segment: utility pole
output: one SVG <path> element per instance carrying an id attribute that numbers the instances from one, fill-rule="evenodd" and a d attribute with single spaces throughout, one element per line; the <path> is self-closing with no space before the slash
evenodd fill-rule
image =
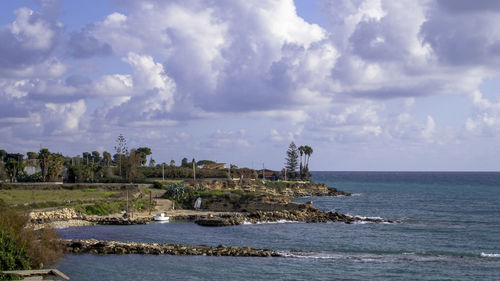
<path id="1" fill-rule="evenodd" d="M 265 180 L 265 167 L 263 162 L 262 166 L 263 168 L 262 172 L 263 176 L 263 180 Z"/>
<path id="2" fill-rule="evenodd" d="M 129 212 L 129 207 L 128 194 L 128 190 L 126 190 L 126 209 L 127 217 Z"/>
<path id="3" fill-rule="evenodd" d="M 164 182 L 165 178 L 165 164 L 163 161 L 162 166 L 162 179 Z"/>
<path id="4" fill-rule="evenodd" d="M 152 194 L 151 189 L 149 192 L 150 198 L 149 211 L 149 215 L 151 215 L 152 205 Z"/>
<path id="5" fill-rule="evenodd" d="M 193 179 L 196 180 L 196 174 L 195 167 L 195 163 L 193 160 Z"/>

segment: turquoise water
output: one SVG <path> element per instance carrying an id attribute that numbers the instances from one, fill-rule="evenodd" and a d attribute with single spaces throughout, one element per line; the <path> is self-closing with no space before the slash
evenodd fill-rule
<path id="1" fill-rule="evenodd" d="M 284 258 L 257 258 L 125 255 L 121 256 L 69 255 L 56 267 L 75 280 L 165 280 L 176 279 L 187 280 L 215 279 L 246 280 L 253 279 L 340 280 L 500 280 L 500 173 L 377 173 L 355 172 L 314 172 L 314 180 L 353 193 L 353 197 L 314 197 L 297 199 L 298 203 L 313 200 L 314 206 L 326 211 L 336 211 L 353 215 L 384 218 L 399 221 L 394 224 L 359 223 L 350 225 L 341 223 L 312 224 L 298 223 L 244 225 L 219 228 L 205 228 L 192 223 L 174 223 L 131 226 L 99 226 L 67 228 L 59 231 L 64 238 L 89 238 L 130 241 L 217 245 L 221 244 L 276 249 L 288 256 Z"/>

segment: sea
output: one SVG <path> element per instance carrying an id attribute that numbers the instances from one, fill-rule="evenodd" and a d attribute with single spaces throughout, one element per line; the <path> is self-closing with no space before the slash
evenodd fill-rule
<path id="1" fill-rule="evenodd" d="M 395 221 L 395 223 L 309 223 L 293 222 L 250 224 L 216 228 L 204 227 L 188 222 L 155 223 L 147 225 L 121 226 L 89 226 L 58 229 L 62 238 L 95 239 L 165 243 L 177 243 L 191 245 L 231 245 L 273 249 L 281 252 L 285 257 L 270 257 L 266 258 L 150 255 L 107 255 L 71 254 L 64 257 L 56 267 L 74 280 L 354 280 L 500 280 L 500 173 L 494 172 L 313 172 L 313 180 L 352 193 L 351 197 L 318 197 L 296 198 L 296 202 L 312 201 L 314 206 L 324 211 L 334 211 L 361 217 L 376 217 Z"/>

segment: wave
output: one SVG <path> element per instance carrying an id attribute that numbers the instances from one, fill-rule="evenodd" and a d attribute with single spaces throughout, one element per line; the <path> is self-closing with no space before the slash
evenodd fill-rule
<path id="1" fill-rule="evenodd" d="M 500 254 L 492 253 L 486 253 L 482 252 L 480 255 L 480 257 L 495 258 L 500 258 Z"/>
<path id="2" fill-rule="evenodd" d="M 298 221 L 296 221 L 281 219 L 282 220 L 272 221 L 265 221 L 253 223 L 249 221 L 245 221 L 244 220 L 243 225 L 247 225 L 264 224 L 275 224 L 292 223 L 302 223 Z"/>
<path id="3" fill-rule="evenodd" d="M 280 251 L 279 253 L 285 258 L 307 259 L 330 260 L 351 260 L 363 262 L 427 262 L 460 261 L 466 258 L 472 259 L 477 258 L 500 258 L 500 254 L 491 254 L 483 253 L 479 254 L 469 253 L 422 253 L 414 252 L 392 253 L 331 253 L 323 252 L 289 251 Z"/>

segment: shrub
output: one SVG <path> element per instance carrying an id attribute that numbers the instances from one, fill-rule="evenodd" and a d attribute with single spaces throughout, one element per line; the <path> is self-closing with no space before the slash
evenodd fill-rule
<path id="1" fill-rule="evenodd" d="M 0 263 L 0 270 L 18 269 L 20 270 L 32 268 L 42 268 L 45 266 L 55 264 L 62 254 L 62 249 L 57 234 L 53 229 L 47 228 L 37 230 L 27 226 L 28 217 L 3 206 L 0 206 L 0 257 L 2 260 Z"/>

